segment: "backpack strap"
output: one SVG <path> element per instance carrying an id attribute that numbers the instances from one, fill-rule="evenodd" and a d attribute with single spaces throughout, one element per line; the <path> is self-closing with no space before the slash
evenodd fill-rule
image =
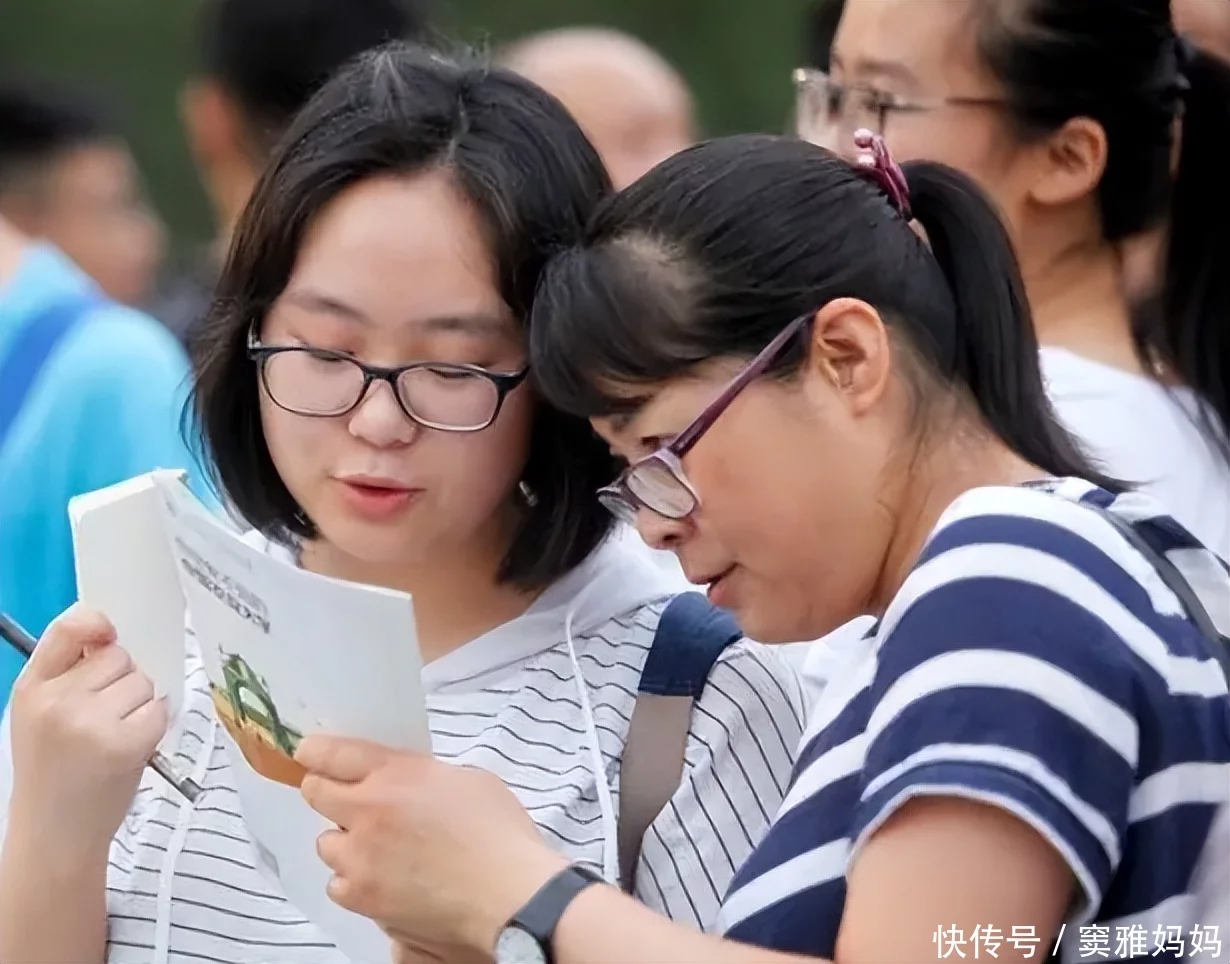
<path id="1" fill-rule="evenodd" d="M 1085 506 L 1094 510 L 1115 527 L 1125 540 L 1149 562 L 1167 587 L 1178 599 L 1191 621 L 1208 641 L 1212 653 L 1230 684 L 1230 640 L 1220 632 L 1189 582 L 1169 558 L 1153 546 L 1133 524 L 1110 509 L 1085 501 Z"/>
<path id="2" fill-rule="evenodd" d="M 631 892 L 644 834 L 681 785 L 686 747 L 694 702 L 701 696 L 715 662 L 728 646 L 742 638 L 742 630 L 729 614 L 712 606 L 701 593 L 690 592 L 674 597 L 662 613 L 641 676 L 622 757 L 617 830 L 620 877 L 624 891 Z"/>
<path id="3" fill-rule="evenodd" d="M 72 299 L 57 302 L 27 321 L 15 334 L 0 363 L 0 449 L 1 451 L 27 397 L 47 361 L 61 342 L 66 338 L 100 301 L 97 295 L 89 293 Z"/>
<path id="4" fill-rule="evenodd" d="M 1214 656 L 1230 684 L 1230 641 L 1217 628 L 1190 583 L 1164 553 L 1157 549 L 1132 522 L 1122 517 L 1109 508 L 1090 501 L 1081 501 L 1081 505 L 1097 513 L 1118 531 L 1123 538 L 1150 563 L 1166 586 L 1176 597 L 1192 622 L 1206 639 Z M 1060 952 L 1055 948 L 1046 958 L 1046 964 L 1059 964 L 1062 958 Z"/>

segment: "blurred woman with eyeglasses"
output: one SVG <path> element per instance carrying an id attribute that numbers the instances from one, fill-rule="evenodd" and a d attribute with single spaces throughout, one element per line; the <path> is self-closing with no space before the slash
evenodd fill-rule
<path id="1" fill-rule="evenodd" d="M 994 199 L 1009 226 L 1025 276 L 1050 396 L 1062 420 L 1110 472 L 1143 486 L 1224 558 L 1230 554 L 1230 315 L 1230 235 L 1224 228 L 1230 209 L 1230 179 L 1224 174 L 1230 143 L 1230 66 L 1175 35 L 1169 0 L 950 0 L 940 4 L 905 0 L 845 0 L 827 71 L 797 70 L 797 132 L 806 139 L 848 151 L 851 131 L 864 126 L 883 134 L 898 158 L 940 160 L 973 176 Z M 1166 223 L 1170 222 L 1158 296 L 1134 307 L 1121 261 L 1125 241 Z"/>
<path id="2" fill-rule="evenodd" d="M 226 495 L 267 553 L 322 575 L 407 590 L 413 597 L 434 751 L 442 759 L 495 774 L 518 797 L 542 839 L 577 864 L 693 928 L 710 926 L 729 880 L 765 832 L 787 784 L 802 726 L 802 694 L 791 670 L 695 595 L 682 600 L 721 633 L 702 667 L 686 661 L 700 631 L 676 635 L 677 587 L 647 558 L 644 544 L 607 539 L 616 523 L 593 493 L 615 477 L 615 460 L 585 420 L 548 407 L 537 394 L 526 350 L 531 299 L 551 251 L 574 242 L 609 183 L 598 155 L 559 102 L 516 74 L 403 46 L 372 52 L 330 82 L 297 120 L 254 191 L 224 270 L 198 362 L 197 400 L 203 433 Z M 0 961 L 345 962 L 346 956 L 258 872 L 234 787 L 235 777 L 191 634 L 186 703 L 167 749 L 204 789 L 192 807 L 141 768 L 167 724 L 100 617 L 74 612 L 51 627 L 15 694 L 0 761 Z M 632 723 L 641 720 L 639 769 L 633 770 Z"/>

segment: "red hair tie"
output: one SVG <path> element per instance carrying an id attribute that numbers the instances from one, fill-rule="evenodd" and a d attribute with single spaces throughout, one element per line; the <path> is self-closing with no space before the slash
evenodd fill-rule
<path id="1" fill-rule="evenodd" d="M 882 136 L 866 129 L 860 129 L 854 133 L 854 142 L 859 151 L 854 161 L 856 167 L 876 182 L 888 197 L 893 206 L 908 223 L 912 218 L 908 184 L 901 168 L 893 159 Z"/>

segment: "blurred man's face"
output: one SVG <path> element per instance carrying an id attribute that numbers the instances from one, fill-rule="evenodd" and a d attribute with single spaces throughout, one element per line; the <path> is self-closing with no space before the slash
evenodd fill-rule
<path id="1" fill-rule="evenodd" d="M 654 53 L 625 38 L 583 30 L 530 42 L 510 66 L 560 100 L 577 121 L 601 157 L 616 189 L 623 189 L 665 159 L 692 145 L 696 141 L 691 96 L 682 78 Z"/>
<path id="2" fill-rule="evenodd" d="M 46 239 L 62 250 L 111 297 L 126 304 L 141 304 L 150 296 L 163 247 L 163 229 L 142 198 L 133 157 L 123 145 L 102 143 L 74 148 L 51 163 L 34 195 L 23 206 L 22 228 L 31 236 Z"/>

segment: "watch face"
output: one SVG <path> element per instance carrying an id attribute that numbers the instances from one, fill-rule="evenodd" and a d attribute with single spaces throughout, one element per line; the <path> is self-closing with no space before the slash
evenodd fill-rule
<path id="1" fill-rule="evenodd" d="M 510 925 L 502 931 L 496 943 L 495 954 L 496 964 L 547 964 L 547 956 L 537 939 L 527 931 L 515 925 Z"/>

